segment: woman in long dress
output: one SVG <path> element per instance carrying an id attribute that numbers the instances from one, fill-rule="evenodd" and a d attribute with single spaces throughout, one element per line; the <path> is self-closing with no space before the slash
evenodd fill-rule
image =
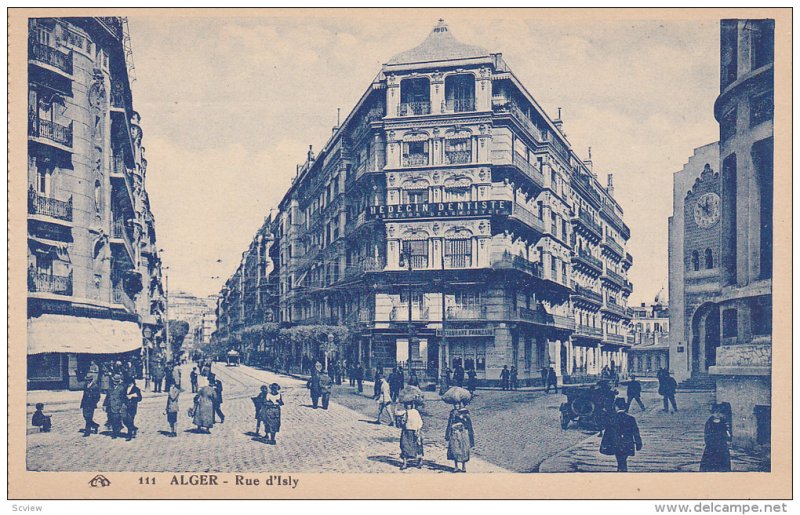
<path id="1" fill-rule="evenodd" d="M 193 416 L 193 424 L 196 425 L 199 432 L 209 433 L 214 424 L 214 402 L 216 395 L 216 391 L 213 386 L 207 385 L 200 388 L 194 399 Z"/>
<path id="2" fill-rule="evenodd" d="M 445 438 L 448 443 L 447 459 L 454 461 L 454 467 L 453 472 L 466 472 L 466 463 L 470 458 L 470 450 L 475 444 L 473 428 L 469 411 L 466 407 L 460 403 L 456 403 L 450 413 L 446 431 Z M 459 469 L 459 463 L 462 465 Z"/>
<path id="3" fill-rule="evenodd" d="M 704 431 L 705 447 L 700 466 L 700 471 L 707 472 L 727 472 L 731 471 L 731 464 L 730 453 L 728 443 L 731 439 L 731 434 L 729 426 L 725 416 L 723 407 L 719 404 L 715 403 L 712 407 L 712 414 L 706 422 Z"/>
<path id="4" fill-rule="evenodd" d="M 417 468 L 421 468 L 424 453 L 422 435 L 421 431 L 423 426 L 423 422 L 420 413 L 415 407 L 414 402 L 404 402 L 405 410 L 401 415 L 400 420 L 402 430 L 401 433 L 400 444 L 402 463 L 401 470 L 407 469 L 409 460 L 414 460 Z"/>
<path id="5" fill-rule="evenodd" d="M 281 407 L 284 403 L 280 391 L 280 386 L 276 383 L 270 384 L 270 390 L 266 397 L 262 408 L 263 416 L 263 420 L 265 428 L 265 436 L 267 443 L 276 444 L 276 434 L 280 431 L 281 421 Z"/>
<path id="6" fill-rule="evenodd" d="M 255 416 L 257 423 L 255 434 L 257 439 L 260 437 L 260 432 L 261 424 L 264 423 L 264 412 L 263 408 L 269 391 L 268 387 L 265 385 L 260 386 L 260 392 L 258 396 L 252 398 L 255 406 Z"/>

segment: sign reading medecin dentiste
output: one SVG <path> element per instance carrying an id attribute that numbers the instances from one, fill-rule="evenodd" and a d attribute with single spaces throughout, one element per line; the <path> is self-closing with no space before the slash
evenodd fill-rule
<path id="1" fill-rule="evenodd" d="M 507 200 L 487 200 L 483 201 L 468 201 L 410 204 L 387 205 L 383 206 L 370 206 L 368 213 L 370 217 L 382 219 L 427 218 L 461 217 L 495 215 L 507 215 L 511 213 L 512 203 Z"/>

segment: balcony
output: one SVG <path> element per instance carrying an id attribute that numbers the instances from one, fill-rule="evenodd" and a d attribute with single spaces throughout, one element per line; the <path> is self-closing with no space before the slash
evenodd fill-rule
<path id="1" fill-rule="evenodd" d="M 112 235 L 111 242 L 114 243 L 122 243 L 126 250 L 132 264 L 135 260 L 135 255 L 132 241 L 123 221 L 119 219 L 115 219 L 112 224 Z"/>
<path id="2" fill-rule="evenodd" d="M 73 122 L 70 122 L 68 126 L 61 125 L 53 121 L 41 119 L 35 116 L 29 116 L 29 135 L 36 138 L 45 139 L 57 144 L 71 149 L 73 145 Z"/>
<path id="3" fill-rule="evenodd" d="M 463 151 L 446 151 L 444 158 L 445 164 L 467 164 L 471 162 L 472 158 L 472 154 L 471 150 L 465 150 Z"/>
<path id="4" fill-rule="evenodd" d="M 506 313 L 508 319 L 515 319 L 541 325 L 544 325 L 569 330 L 575 330 L 575 323 L 573 319 L 557 315 L 546 313 L 548 312 L 522 307 L 515 309 L 508 309 Z"/>
<path id="5" fill-rule="evenodd" d="M 592 301 L 598 305 L 602 305 L 602 296 L 598 293 L 588 288 L 579 285 L 575 285 L 574 288 L 576 295 Z"/>
<path id="6" fill-rule="evenodd" d="M 603 337 L 603 330 L 600 328 L 584 325 L 579 323 L 576 327 L 576 334 L 579 336 L 595 338 L 600 339 Z"/>
<path id="7" fill-rule="evenodd" d="M 603 305 L 602 309 L 617 315 L 621 317 L 627 317 L 627 311 L 625 307 L 617 304 L 611 300 L 607 300 L 607 302 Z"/>
<path id="8" fill-rule="evenodd" d="M 595 257 L 585 250 L 579 249 L 573 257 L 573 262 L 581 263 L 593 270 L 601 274 L 603 270 L 603 265 L 601 260 Z"/>
<path id="9" fill-rule="evenodd" d="M 444 267 L 447 269 L 455 269 L 472 268 L 472 254 L 451 254 L 444 256 Z"/>
<path id="10" fill-rule="evenodd" d="M 606 280 L 607 282 L 611 282 L 620 288 L 620 289 L 625 288 L 625 284 L 627 281 L 622 276 L 615 272 L 609 269 L 606 269 L 600 279 Z"/>
<path id="11" fill-rule="evenodd" d="M 512 152 L 513 156 L 512 161 L 515 167 L 521 171 L 535 182 L 539 188 L 543 188 L 544 184 L 544 178 L 542 172 L 535 164 L 528 161 L 522 156 L 516 152 Z"/>
<path id="12" fill-rule="evenodd" d="M 73 75 L 73 56 L 71 51 L 66 53 L 54 48 L 31 39 L 29 42 L 29 60 L 48 65 L 61 71 L 68 75 Z"/>
<path id="13" fill-rule="evenodd" d="M 603 338 L 604 341 L 615 344 L 625 344 L 627 343 L 625 335 L 615 334 L 611 333 L 607 333 Z"/>
<path id="14" fill-rule="evenodd" d="M 543 276 L 541 265 L 537 262 L 532 262 L 522 257 L 509 254 L 505 254 L 497 259 L 493 259 L 491 265 L 494 269 L 517 270 L 531 275 L 538 278 L 542 278 Z"/>
<path id="15" fill-rule="evenodd" d="M 620 259 L 623 259 L 625 256 L 625 252 L 621 245 L 613 239 L 607 236 L 602 242 L 603 246 L 608 249 Z"/>
<path id="16" fill-rule="evenodd" d="M 633 265 L 633 257 L 630 253 L 626 252 L 625 257 L 625 261 L 629 266 Z"/>
<path id="17" fill-rule="evenodd" d="M 112 299 L 114 304 L 120 305 L 124 306 L 127 311 L 133 313 L 136 311 L 134 302 L 123 289 L 122 285 L 118 284 L 113 286 L 112 293 Z"/>
<path id="18" fill-rule="evenodd" d="M 65 276 L 56 275 L 49 272 L 31 267 L 28 271 L 28 292 L 51 293 L 60 295 L 71 296 L 73 291 L 73 285 L 72 272 Z"/>
<path id="19" fill-rule="evenodd" d="M 573 222 L 576 222 L 576 227 L 583 227 L 598 239 L 602 237 L 602 230 L 599 224 L 596 222 L 594 220 L 589 213 L 583 210 L 579 210 L 577 215 L 573 216 Z"/>
<path id="20" fill-rule="evenodd" d="M 530 119 L 514 101 L 506 101 L 502 103 L 493 105 L 493 111 L 497 114 L 509 114 L 538 141 L 545 141 L 541 131 L 533 123 Z"/>
<path id="21" fill-rule="evenodd" d="M 408 322 L 408 306 L 403 304 L 393 307 L 390 313 L 390 322 Z M 426 306 L 412 306 L 411 313 L 412 321 L 429 321 L 429 308 Z"/>
<path id="22" fill-rule="evenodd" d="M 73 213 L 72 196 L 66 202 L 40 195 L 31 187 L 28 197 L 28 212 L 29 214 L 46 216 L 60 220 L 69 222 L 73 222 Z"/>
<path id="23" fill-rule="evenodd" d="M 378 272 L 383 271 L 386 265 L 384 258 L 376 258 L 372 257 L 370 258 L 366 258 L 355 264 L 347 266 L 346 271 L 346 276 L 354 276 L 369 272 Z"/>
<path id="24" fill-rule="evenodd" d="M 513 206 L 512 212 L 510 217 L 518 219 L 518 220 L 542 234 L 546 234 L 547 230 L 543 221 L 536 215 L 521 203 L 515 202 Z"/>
<path id="25" fill-rule="evenodd" d="M 427 166 L 429 162 L 428 155 L 426 154 L 411 154 L 403 156 L 403 167 Z"/>
<path id="26" fill-rule="evenodd" d="M 446 312 L 446 320 L 486 320 L 487 316 L 487 306 L 448 306 Z"/>
<path id="27" fill-rule="evenodd" d="M 450 113 L 468 112 L 475 111 L 475 99 L 472 97 L 465 98 L 459 98 L 448 100 L 445 102 L 446 111 Z"/>
<path id="28" fill-rule="evenodd" d="M 428 100 L 423 102 L 413 102 L 401 103 L 399 107 L 399 116 L 416 116 L 429 115 L 431 112 L 431 104 Z"/>

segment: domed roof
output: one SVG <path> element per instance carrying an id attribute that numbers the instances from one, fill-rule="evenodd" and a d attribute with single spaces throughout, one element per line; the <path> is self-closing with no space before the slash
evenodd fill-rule
<path id="1" fill-rule="evenodd" d="M 464 44 L 454 38 L 444 20 L 440 19 L 428 37 L 418 46 L 398 54 L 391 58 L 387 64 L 392 65 L 429 62 L 489 56 L 488 52 L 485 48 Z"/>

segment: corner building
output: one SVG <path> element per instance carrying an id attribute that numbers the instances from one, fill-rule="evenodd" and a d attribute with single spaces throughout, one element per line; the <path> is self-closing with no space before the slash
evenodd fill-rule
<path id="1" fill-rule="evenodd" d="M 38 18 L 29 20 L 28 63 L 28 277 L 28 388 L 80 388 L 91 359 L 102 361 L 125 359 L 138 364 L 140 374 L 145 375 L 148 358 L 161 351 L 164 340 L 164 293 L 161 281 L 161 261 L 157 253 L 155 223 L 145 185 L 147 170 L 140 116 L 133 108 L 129 77 L 130 57 L 126 19 L 113 17 L 93 18 Z"/>
<path id="2" fill-rule="evenodd" d="M 497 383 L 504 365 L 517 367 L 521 384 L 539 382 L 541 367 L 553 366 L 562 382 L 598 375 L 603 366 L 627 369 L 630 282 L 626 276 L 634 258 L 624 248 L 631 233 L 613 196 L 612 176 L 604 188 L 593 173 L 591 160 L 581 161 L 568 144 L 560 119 L 551 121 L 498 54 L 458 42 L 441 20 L 423 43 L 388 60 L 354 109 L 317 155 L 311 149 L 275 216 L 274 232 L 279 284 L 278 319 L 284 324 L 349 325 L 351 341 L 336 342 L 339 359 L 357 360 L 369 368 L 399 365 L 413 368 L 424 381 L 436 382 L 444 366 L 475 369 L 480 383 Z M 291 349 L 293 360 L 305 354 L 319 357 L 320 348 Z"/>

